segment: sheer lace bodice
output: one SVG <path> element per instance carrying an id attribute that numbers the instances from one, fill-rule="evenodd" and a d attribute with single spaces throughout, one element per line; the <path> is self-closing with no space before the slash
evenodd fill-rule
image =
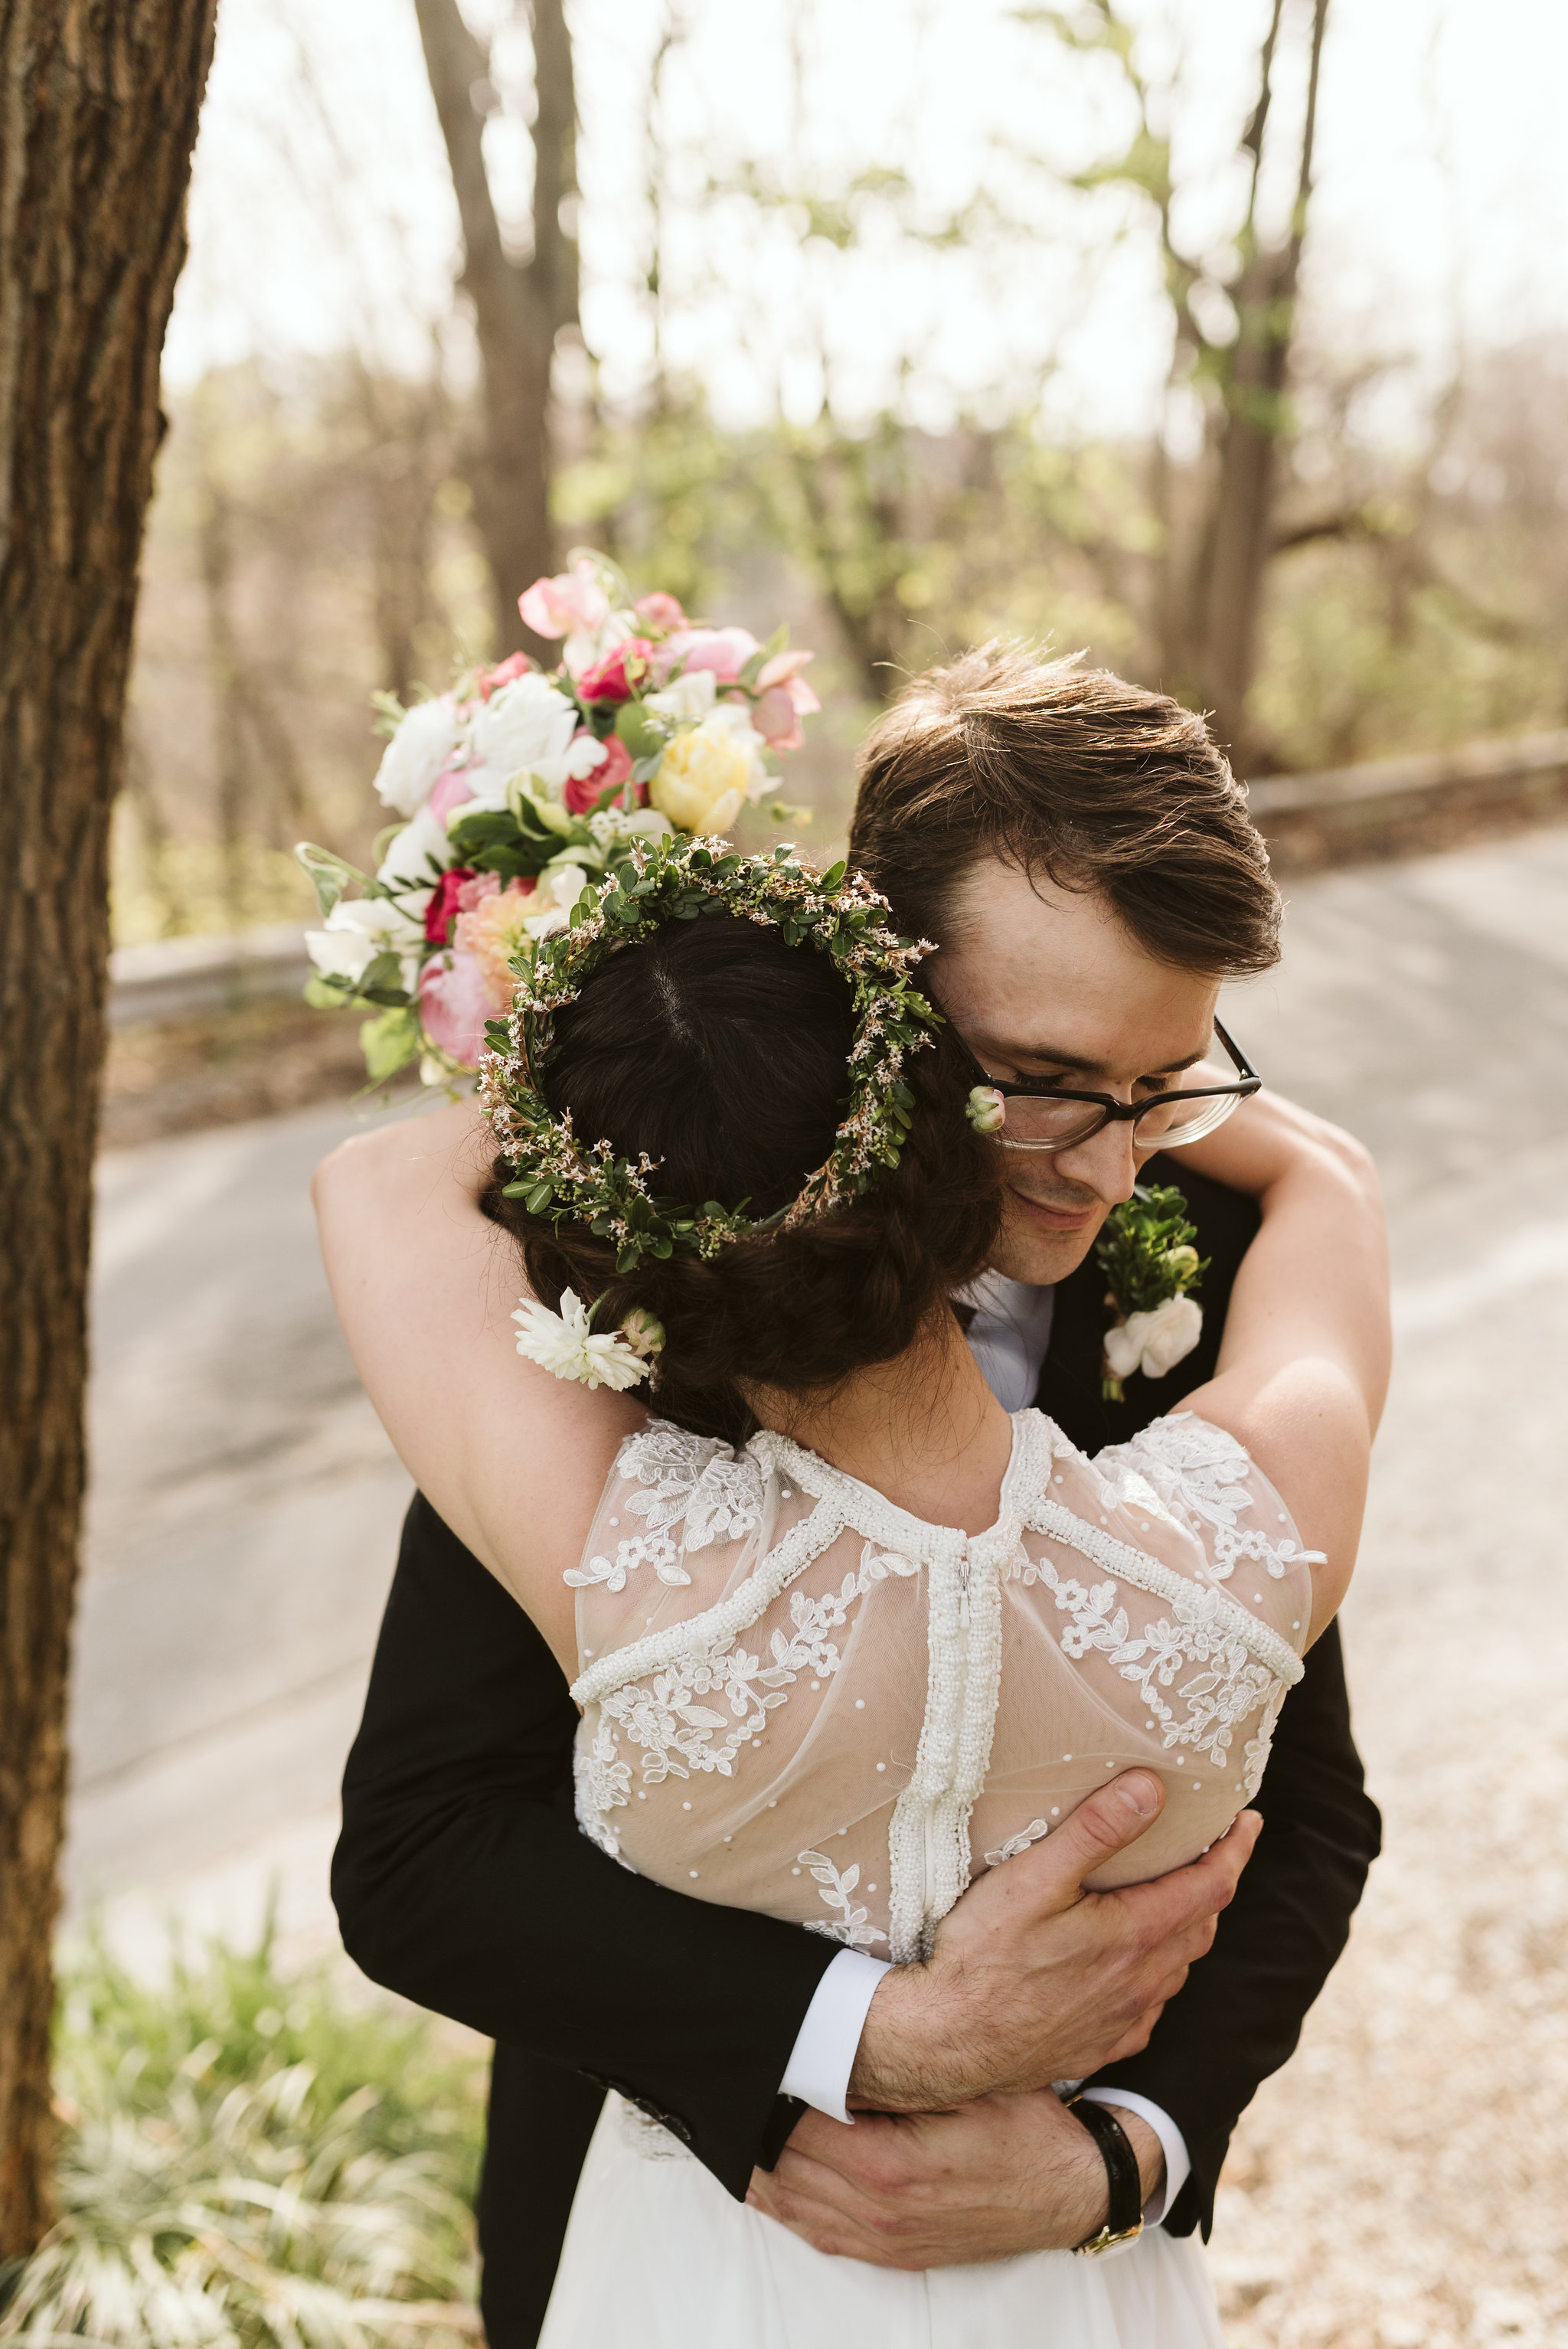
<path id="1" fill-rule="evenodd" d="M 1310 1560 L 1278 1495 L 1232 1436 L 1184 1413 L 1088 1461 L 1037 1412 L 1017 1413 L 997 1525 L 979 1537 L 924 1523 L 779 1435 L 763 1431 L 740 1452 L 657 1421 L 622 1445 L 580 1566 L 566 1577 L 579 1590 L 577 1809 L 583 1829 L 626 1865 L 686 1893 L 789 1919 L 875 1954 L 913 1960 L 978 1868 L 1000 1864 L 1057 1826 L 1094 1786 L 1135 1764 L 1158 1771 L 1170 1796 L 1156 1826 L 1094 1882 L 1104 1886 L 1162 1874 L 1212 1843 L 1258 1787 L 1279 1702 L 1297 1678 L 1311 1613 Z"/>

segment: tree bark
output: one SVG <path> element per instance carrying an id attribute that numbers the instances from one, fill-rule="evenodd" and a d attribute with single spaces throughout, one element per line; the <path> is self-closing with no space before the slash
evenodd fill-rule
<path id="1" fill-rule="evenodd" d="M 1201 564 L 1201 674 L 1203 694 L 1214 711 L 1217 731 L 1243 772 L 1253 750 L 1244 707 L 1256 663 L 1257 627 L 1265 571 L 1273 548 L 1273 512 L 1278 453 L 1288 424 L 1286 395 L 1300 268 L 1311 190 L 1319 72 L 1328 0 L 1314 0 L 1307 98 L 1292 222 L 1284 243 L 1274 250 L 1260 249 L 1253 239 L 1249 216 L 1243 269 L 1232 294 L 1240 326 L 1226 377 L 1214 494 Z M 1280 14 L 1277 5 L 1265 49 L 1259 104 L 1244 143 L 1253 153 L 1254 182 L 1268 109 L 1274 47 Z"/>
<path id="2" fill-rule="evenodd" d="M 533 251 L 528 262 L 514 261 L 505 250 L 482 156 L 483 122 L 496 103 L 486 50 L 469 29 L 456 0 L 415 0 L 431 88 L 449 158 L 463 233 L 465 259 L 460 282 L 472 305 L 481 361 L 483 434 L 467 466 L 491 580 L 498 652 L 532 644 L 522 626 L 516 600 L 533 579 L 554 569 L 554 537 L 548 507 L 552 462 L 550 424 L 551 376 L 556 335 L 577 317 L 578 273 L 575 237 L 562 217 L 575 195 L 575 105 L 572 47 L 562 0 L 530 0 L 535 66 Z"/>
<path id="3" fill-rule="evenodd" d="M 32 2251 L 50 2220 L 52 1940 L 66 1780 L 66 1688 L 84 1470 L 87 1276 L 108 944 L 108 845 L 110 812 L 120 773 L 123 717 L 139 551 L 160 429 L 158 363 L 184 244 L 184 206 L 201 92 L 211 55 L 216 0 L 0 0 L 0 2259 Z"/>

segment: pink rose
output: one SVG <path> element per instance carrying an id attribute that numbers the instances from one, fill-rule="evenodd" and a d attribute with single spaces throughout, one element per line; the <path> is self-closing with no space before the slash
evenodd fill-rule
<path id="1" fill-rule="evenodd" d="M 421 974 L 418 988 L 418 1012 L 426 1032 L 434 1045 L 467 1067 L 476 1065 L 482 1047 L 485 1019 L 495 1015 L 478 958 L 472 954 L 459 951 L 430 958 Z"/>
<path id="2" fill-rule="evenodd" d="M 479 688 L 481 698 L 487 701 L 494 691 L 528 671 L 533 666 L 528 656 L 521 650 L 509 657 L 480 679 Z M 541 630 L 537 633 L 551 633 Z"/>
<path id="3" fill-rule="evenodd" d="M 624 701 L 631 698 L 637 686 L 646 678 L 654 646 L 643 637 L 631 637 L 617 645 L 602 661 L 583 673 L 577 680 L 579 693 L 583 701 Z"/>
<path id="4" fill-rule="evenodd" d="M 425 934 L 428 940 L 438 947 L 445 947 L 449 942 L 449 927 L 461 907 L 460 893 L 464 885 L 477 877 L 469 868 L 453 868 L 443 872 L 432 893 L 425 914 Z"/>
<path id="5" fill-rule="evenodd" d="M 799 748 L 803 740 L 799 719 L 820 709 L 820 704 L 813 690 L 797 672 L 814 657 L 809 652 L 786 652 L 766 663 L 758 677 L 758 697 L 750 712 L 752 725 L 776 750 L 789 750 Z"/>
<path id="6" fill-rule="evenodd" d="M 488 870 L 470 874 L 458 892 L 458 905 L 460 913 L 470 913 L 488 899 L 500 893 L 501 885 L 496 874 Z M 512 882 L 508 887 L 512 890 L 534 886 L 533 883 Z"/>
<path id="7" fill-rule="evenodd" d="M 541 636 L 554 639 L 574 633 L 596 631 L 609 616 L 608 600 L 596 577 L 592 563 L 580 561 L 572 573 L 537 580 L 519 599 L 519 610 L 525 624 Z"/>
<path id="8" fill-rule="evenodd" d="M 573 815 L 588 814 L 597 808 L 603 793 L 613 786 L 619 790 L 631 776 L 633 762 L 629 751 L 618 737 L 612 735 L 602 744 L 607 757 L 583 778 L 570 777 L 564 786 L 562 796 L 564 807 Z"/>
<path id="9" fill-rule="evenodd" d="M 428 804 L 432 814 L 443 823 L 456 808 L 468 804 L 475 795 L 469 771 L 465 768 L 452 767 L 446 770 L 436 783 Z"/>
<path id="10" fill-rule="evenodd" d="M 693 630 L 670 641 L 664 649 L 683 660 L 684 671 L 711 670 L 719 683 L 734 682 L 748 659 L 759 649 L 756 640 L 745 628 L 731 627 L 718 630 Z"/>
<path id="11" fill-rule="evenodd" d="M 664 633 L 686 627 L 686 616 L 677 599 L 665 592 L 655 591 L 639 599 L 634 605 L 635 612 L 647 626 Z"/>

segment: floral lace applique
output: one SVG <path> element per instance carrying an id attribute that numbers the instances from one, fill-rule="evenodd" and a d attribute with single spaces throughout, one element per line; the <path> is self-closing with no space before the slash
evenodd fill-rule
<path id="1" fill-rule="evenodd" d="M 851 1609 L 874 1583 L 891 1575 L 917 1575 L 917 1564 L 867 1541 L 859 1568 L 846 1575 L 841 1588 L 817 1599 L 798 1591 L 789 1599 L 790 1631 L 773 1630 L 766 1661 L 736 1642 L 677 1659 L 648 1681 L 631 1683 L 603 1697 L 594 1750 L 612 1722 L 643 1750 L 642 1778 L 650 1786 L 696 1772 L 732 1775 L 736 1754 L 764 1728 L 768 1711 L 785 1702 L 785 1691 L 803 1671 L 821 1680 L 838 1671 L 841 1660 L 837 1643 L 828 1636 L 845 1623 Z M 616 1762 L 615 1772 L 597 1775 L 588 1784 L 604 1789 L 603 1810 L 622 1806 L 629 1797 L 630 1775 L 626 1765 Z M 728 1716 L 696 1700 L 717 1694 L 728 1704 Z"/>
<path id="2" fill-rule="evenodd" d="M 1293 1537 L 1274 1541 L 1261 1526 L 1239 1526 L 1240 1513 L 1253 1510 L 1255 1499 L 1243 1482 L 1253 1464 L 1245 1449 L 1228 1433 L 1186 1412 L 1157 1420 L 1125 1444 L 1099 1455 L 1100 1465 L 1119 1469 L 1121 1498 L 1135 1500 L 1150 1492 L 1162 1512 L 1202 1539 L 1204 1526 L 1213 1529 L 1210 1552 L 1214 1580 L 1226 1580 L 1243 1558 L 1262 1564 L 1272 1578 L 1282 1579 L 1290 1565 L 1325 1563 L 1325 1554 L 1304 1550 Z"/>
<path id="3" fill-rule="evenodd" d="M 665 1586 L 689 1585 L 691 1578 L 681 1563 L 681 1547 L 672 1530 L 684 1517 L 688 1522 L 685 1547 L 695 1550 L 725 1537 L 741 1538 L 761 1527 L 762 1481 L 755 1461 L 715 1439 L 699 1437 L 666 1423 L 655 1422 L 622 1445 L 615 1465 L 619 1477 L 646 1488 L 628 1495 L 624 1506 L 628 1514 L 644 1521 L 644 1531 L 621 1540 L 613 1559 L 598 1555 L 566 1571 L 563 1578 L 573 1588 L 603 1585 L 615 1593 L 624 1588 L 628 1574 L 647 1564 Z"/>
<path id="4" fill-rule="evenodd" d="M 1165 1618 L 1145 1625 L 1140 1638 L 1133 1634 L 1125 1605 L 1113 1607 L 1119 1587 L 1113 1578 L 1088 1588 L 1075 1578 L 1060 1577 L 1048 1559 L 1024 1568 L 1021 1579 L 1050 1588 L 1058 1609 L 1072 1618 L 1060 1640 L 1064 1654 L 1078 1661 L 1095 1650 L 1105 1653 L 1125 1679 L 1137 1686 L 1150 1714 L 1161 1724 L 1164 1747 L 1186 1746 L 1224 1764 L 1236 1726 L 1259 1709 L 1277 1687 L 1273 1673 L 1253 1659 L 1227 1620 L 1229 1602 L 1195 1586 L 1170 1601 L 1176 1622 Z M 1171 1686 L 1178 1672 L 1191 1663 L 1212 1665 L 1175 1692 L 1187 1704 L 1182 1721 L 1159 1692 Z"/>
<path id="5" fill-rule="evenodd" d="M 1049 1833 L 1048 1822 L 1037 1818 L 1026 1827 L 1005 1841 L 999 1847 L 985 1852 L 983 1856 L 987 1866 L 995 1867 L 1017 1857 Z"/>
<path id="6" fill-rule="evenodd" d="M 851 1948 L 867 1947 L 882 1937 L 870 1924 L 868 1909 L 851 1900 L 861 1878 L 858 1863 L 841 1872 L 825 1855 L 812 1849 L 800 1852 L 797 1857 L 822 1889 L 820 1896 L 829 1908 L 841 1911 L 839 1920 L 808 1920 L 806 1930 Z"/>

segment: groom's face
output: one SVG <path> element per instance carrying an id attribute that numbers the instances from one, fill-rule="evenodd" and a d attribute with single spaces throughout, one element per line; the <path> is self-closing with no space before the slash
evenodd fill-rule
<path id="1" fill-rule="evenodd" d="M 1204 1079 L 1188 1075 L 1210 1047 L 1220 979 L 1175 968 L 1150 957 L 1103 897 L 1069 893 L 987 857 L 964 876 L 939 955 L 929 968 L 934 989 L 973 1054 L 994 1078 L 1105 1092 L 1128 1102 Z M 1083 1260 L 1111 1208 L 1128 1197 L 1149 1154 L 1132 1150 L 1130 1122 L 1109 1123 L 1086 1142 L 1057 1154 L 1006 1150 L 1007 1188 L 1003 1228 L 992 1264 L 1011 1278 L 1043 1286 L 1062 1279 Z"/>

